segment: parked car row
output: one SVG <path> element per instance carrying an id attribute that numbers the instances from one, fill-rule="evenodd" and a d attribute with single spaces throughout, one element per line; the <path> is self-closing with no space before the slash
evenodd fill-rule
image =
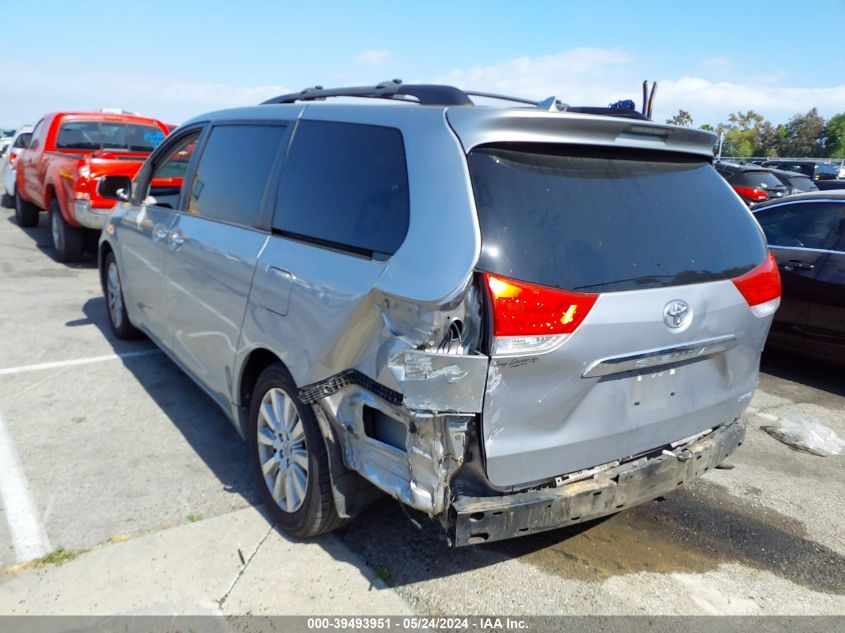
<path id="1" fill-rule="evenodd" d="M 17 167 L 17 222 L 30 225 L 40 209 L 49 209 L 57 253 L 79 254 L 67 246 L 68 226 L 103 226 L 98 248 L 99 271 L 111 329 L 119 339 L 145 334 L 206 391 L 249 444 L 253 470 L 268 508 L 281 528 L 302 538 L 333 530 L 384 493 L 438 521 L 451 545 L 483 543 L 591 520 L 660 496 L 717 466 L 742 443 L 745 431 L 738 419 L 757 385 L 760 354 L 781 299 L 780 273 L 815 270 L 817 283 L 837 284 L 842 268 L 819 278 L 843 240 L 837 200 L 790 195 L 804 182 L 785 183 L 767 168 L 715 166 L 732 182 L 733 192 L 712 165 L 712 134 L 653 122 L 633 109 L 558 107 L 555 99 L 503 108 L 475 107 L 471 92 L 439 85 L 405 85 L 393 80 L 376 86 L 303 90 L 251 107 L 202 114 L 171 132 L 156 120 L 107 120 L 72 114 L 44 117 Z M 760 224 L 738 198 L 756 204 L 759 189 L 772 201 L 756 207 Z M 809 326 L 794 319 L 777 327 L 794 336 Z M 797 248 L 823 252 L 807 269 Z M 63 164 L 63 193 L 49 178 Z M 369 105 L 334 101 L 333 97 L 365 97 Z M 781 251 L 768 252 L 761 225 Z M 125 125 L 121 144 L 110 126 Z M 842 308 L 833 307 L 827 318 L 842 318 Z M 825 217 L 801 224 L 822 208 Z M 831 326 L 817 336 L 838 337 Z"/>
<path id="2" fill-rule="evenodd" d="M 170 128 L 160 121 L 131 114 L 107 112 L 59 112 L 45 115 L 31 131 L 16 137 L 14 151 L 7 158 L 4 206 L 14 206 L 17 223 L 25 227 L 36 226 L 41 212 L 48 212 L 55 258 L 63 263 L 81 259 L 86 244 L 94 244 L 114 205 L 114 201 L 97 195 L 96 184 L 105 174 L 119 174 L 132 177 L 152 151 L 169 132 Z"/>

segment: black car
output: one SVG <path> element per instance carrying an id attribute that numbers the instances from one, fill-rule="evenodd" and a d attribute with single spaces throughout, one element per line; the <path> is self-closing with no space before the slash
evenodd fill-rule
<path id="1" fill-rule="evenodd" d="M 761 203 L 753 212 L 765 232 L 770 250 L 776 257 L 781 274 L 783 290 L 781 306 L 777 312 L 766 345 L 782 347 L 838 361 L 845 361 L 845 192 L 821 191 L 792 196 L 782 200 Z"/>
<path id="2" fill-rule="evenodd" d="M 714 166 L 748 206 L 752 207 L 766 200 L 777 199 L 789 194 L 789 189 L 769 169 L 754 165 L 743 165 L 727 162 L 717 162 Z"/>
<path id="3" fill-rule="evenodd" d="M 813 180 L 808 176 L 802 173 L 775 169 L 770 170 L 788 189 L 788 195 L 810 192 L 819 190 L 819 188 Z"/>
<path id="4" fill-rule="evenodd" d="M 812 160 L 771 159 L 763 163 L 763 167 L 803 173 L 814 181 L 825 180 L 833 180 L 837 178 L 838 168 L 835 164 L 818 163 Z"/>

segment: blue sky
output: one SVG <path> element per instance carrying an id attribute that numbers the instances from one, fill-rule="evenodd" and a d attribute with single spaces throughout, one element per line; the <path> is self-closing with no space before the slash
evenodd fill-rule
<path id="1" fill-rule="evenodd" d="M 642 79 L 659 80 L 654 118 L 662 120 L 682 107 L 692 113 L 696 124 L 725 120 L 731 111 L 753 109 L 778 123 L 815 105 L 825 117 L 845 110 L 845 57 L 840 30 L 845 23 L 845 0 L 810 3 L 646 0 L 641 2 L 607 0 L 593 3 L 564 1 L 482 2 L 203 2 L 147 0 L 143 2 L 5 2 L 2 9 L 4 31 L 25 34 L 5 43 L 0 68 L 0 126 L 33 122 L 48 110 L 109 106 L 138 111 L 177 123 L 203 111 L 258 102 L 274 94 L 311 85 L 369 84 L 398 76 L 406 81 L 449 82 L 461 87 L 504 92 L 541 99 L 553 94 L 572 104 L 604 104 L 620 98 L 639 99 Z"/>

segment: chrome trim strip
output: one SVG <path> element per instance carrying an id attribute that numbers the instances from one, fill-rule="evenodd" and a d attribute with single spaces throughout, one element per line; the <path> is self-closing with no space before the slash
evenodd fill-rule
<path id="1" fill-rule="evenodd" d="M 738 341 L 734 335 L 719 337 L 692 342 L 666 348 L 649 350 L 630 354 L 601 359 L 591 363 L 583 374 L 581 378 L 594 378 L 632 371 L 652 368 L 705 357 L 724 352 L 738 346 Z"/>
<path id="2" fill-rule="evenodd" d="M 806 251 L 815 253 L 832 254 L 836 255 L 843 254 L 843 251 L 832 250 L 826 249 L 818 249 L 805 247 L 783 246 L 773 244 L 769 244 L 769 249 L 773 248 L 792 251 Z"/>

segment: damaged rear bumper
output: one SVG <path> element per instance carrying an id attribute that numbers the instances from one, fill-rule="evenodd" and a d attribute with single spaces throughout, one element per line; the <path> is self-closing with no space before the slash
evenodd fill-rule
<path id="1" fill-rule="evenodd" d="M 593 478 L 543 489 L 493 497 L 477 497 L 459 496 L 453 501 L 449 538 L 454 547 L 495 541 L 558 528 L 609 515 L 668 493 L 687 481 L 717 466 L 741 444 L 745 436 L 745 425 L 738 420 L 722 426 L 690 443 L 652 458 L 645 457 L 627 462 L 597 474 Z"/>

